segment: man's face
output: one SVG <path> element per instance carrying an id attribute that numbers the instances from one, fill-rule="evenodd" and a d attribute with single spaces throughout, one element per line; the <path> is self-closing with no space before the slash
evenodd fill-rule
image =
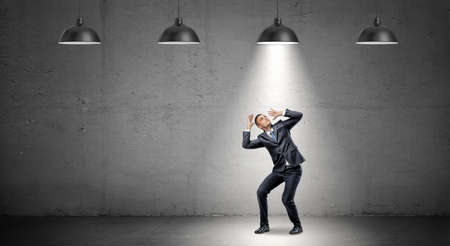
<path id="1" fill-rule="evenodd" d="M 271 123 L 270 119 L 265 115 L 259 115 L 256 120 L 256 121 L 258 128 L 262 129 L 263 128 L 268 127 Z"/>

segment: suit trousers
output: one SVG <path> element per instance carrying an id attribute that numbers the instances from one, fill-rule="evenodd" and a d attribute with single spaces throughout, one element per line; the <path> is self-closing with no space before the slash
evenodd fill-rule
<path id="1" fill-rule="evenodd" d="M 301 226 L 296 206 L 294 200 L 295 193 L 301 177 L 302 173 L 302 167 L 300 164 L 299 166 L 286 169 L 282 172 L 276 172 L 272 171 L 263 181 L 260 185 L 257 191 L 257 197 L 260 213 L 260 225 L 268 225 L 267 196 L 270 192 L 273 189 L 285 181 L 285 185 L 282 197 L 282 201 L 287 211 L 290 221 L 295 225 Z"/>

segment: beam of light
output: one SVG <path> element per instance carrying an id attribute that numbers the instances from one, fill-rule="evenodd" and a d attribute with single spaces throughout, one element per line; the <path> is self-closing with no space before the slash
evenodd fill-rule
<path id="1" fill-rule="evenodd" d="M 258 214 L 256 191 L 263 178 L 271 172 L 273 165 L 271 158 L 266 149 L 248 150 L 242 148 L 242 132 L 245 128 L 248 114 L 266 113 L 270 108 L 281 110 L 285 108 L 303 112 L 304 120 L 291 130 L 294 141 L 306 158 L 312 158 L 308 152 L 307 143 L 314 143 L 314 135 L 318 134 L 312 123 L 305 128 L 305 120 L 312 122 L 317 115 L 313 109 L 317 96 L 312 82 L 308 75 L 302 55 L 301 47 L 297 45 L 253 45 L 252 55 L 247 58 L 247 65 L 242 69 L 243 73 L 237 86 L 233 88 L 233 92 L 228 103 L 222 107 L 213 115 L 209 123 L 217 126 L 212 136 L 207 140 L 210 147 L 206 150 L 205 161 L 212 164 L 202 170 L 202 177 L 209 177 L 197 181 L 202 184 L 201 192 L 211 194 L 211 200 L 205 201 L 202 206 L 209 207 L 219 213 L 223 211 L 227 214 Z M 281 194 L 285 185 L 280 185 L 271 194 L 269 200 L 269 214 L 286 214 L 286 210 L 281 201 Z M 254 125 L 251 131 L 252 141 L 262 131 Z M 299 202 L 301 198 L 305 192 L 299 192 L 295 199 Z M 302 206 L 299 206 L 299 214 L 303 212 Z M 288 119 L 280 116 L 273 123 L 281 119 Z M 213 183 L 207 181 L 212 179 L 216 181 Z M 238 191 L 231 194 L 232 189 Z M 300 182 L 305 184 L 305 178 Z"/>
<path id="2" fill-rule="evenodd" d="M 299 46 L 284 45 L 264 45 L 256 47 L 255 56 L 250 66 L 247 77 L 244 82 L 244 89 L 241 90 L 242 94 L 240 96 L 241 100 L 245 100 L 246 95 L 251 93 L 251 99 L 247 101 L 243 101 L 244 107 L 247 111 L 255 110 L 266 114 L 270 108 L 281 109 L 287 107 L 294 110 L 300 110 L 306 106 L 311 104 L 314 96 L 311 92 L 310 80 L 306 73 L 305 67 L 302 60 Z"/>
<path id="3" fill-rule="evenodd" d="M 330 111 L 320 106 L 324 95 L 319 86 L 315 84 L 308 70 L 308 64 L 314 63 L 305 59 L 311 58 L 301 45 L 264 45 L 255 47 L 255 54 L 250 63 L 246 76 L 243 81 L 239 96 L 237 111 L 233 112 L 235 119 L 236 143 L 240 149 L 235 155 L 239 155 L 237 159 L 246 170 L 236 175 L 247 188 L 252 190 L 247 192 L 252 195 L 251 202 L 256 199 L 254 192 L 262 181 L 272 170 L 273 164 L 269 154 L 265 148 L 258 150 L 241 149 L 242 134 L 240 130 L 244 127 L 245 119 L 249 113 L 261 113 L 268 115 L 267 111 L 271 108 L 279 110 L 286 108 L 302 112 L 304 116 L 301 121 L 291 131 L 291 137 L 306 160 L 303 166 L 303 174 L 295 198 L 298 211 L 300 215 L 311 214 L 324 214 L 329 208 L 329 201 L 324 201 L 319 198 L 324 194 L 320 187 L 329 183 L 334 184 L 334 180 L 339 178 L 327 173 L 326 168 L 334 162 L 329 162 L 328 157 L 341 158 L 342 155 L 336 147 L 337 140 L 334 134 L 334 127 L 330 125 Z M 270 199 L 268 197 L 269 215 L 286 214 L 286 209 L 280 201 L 284 187 L 284 183 L 271 192 Z M 251 141 L 263 131 L 255 126 L 251 129 Z M 322 182 L 325 173 L 331 181 Z M 272 121 L 273 124 L 280 119 L 284 120 L 288 118 L 281 117 Z M 258 214 L 258 208 L 253 212 Z"/>

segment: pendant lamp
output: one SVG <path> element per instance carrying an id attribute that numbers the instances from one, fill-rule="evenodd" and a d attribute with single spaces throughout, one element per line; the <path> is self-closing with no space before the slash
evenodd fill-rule
<path id="1" fill-rule="evenodd" d="M 274 23 L 265 29 L 263 31 L 260 35 L 257 41 L 257 44 L 298 44 L 298 39 L 294 31 L 288 27 L 282 24 L 281 19 L 278 14 L 278 0 L 274 0 L 275 10 L 275 14 Z"/>
<path id="2" fill-rule="evenodd" d="M 158 44 L 199 44 L 200 41 L 197 35 L 193 29 L 183 23 L 183 20 L 181 16 L 181 0 L 178 0 L 178 15 L 175 19 L 175 23 L 171 26 L 164 30 L 158 41 Z"/>
<path id="3" fill-rule="evenodd" d="M 398 44 L 397 38 L 395 36 L 393 32 L 389 29 L 385 27 L 380 26 L 380 19 L 377 17 L 375 17 L 374 21 L 372 26 L 366 28 L 361 32 L 357 41 L 356 44 L 369 45 L 387 45 Z"/>
<path id="4" fill-rule="evenodd" d="M 96 31 L 88 27 L 84 26 L 83 19 L 80 14 L 80 1 L 78 0 L 78 16 L 75 26 L 70 27 L 63 32 L 59 40 L 58 44 L 73 45 L 82 45 L 101 44 L 100 39 Z"/>

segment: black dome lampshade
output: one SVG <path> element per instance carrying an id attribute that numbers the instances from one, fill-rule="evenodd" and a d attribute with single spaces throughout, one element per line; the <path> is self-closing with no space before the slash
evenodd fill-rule
<path id="1" fill-rule="evenodd" d="M 297 36 L 293 30 L 286 26 L 282 24 L 281 19 L 278 14 L 278 0 L 274 0 L 274 7 L 275 13 L 274 24 L 271 25 L 263 30 L 258 39 L 256 44 L 298 44 L 299 42 Z"/>
<path id="2" fill-rule="evenodd" d="M 297 37 L 294 31 L 281 23 L 281 18 L 277 17 L 274 21 L 274 24 L 273 24 L 265 29 L 264 30 L 260 35 L 258 39 L 257 44 L 298 44 L 299 42 Z"/>
<path id="3" fill-rule="evenodd" d="M 177 17 L 174 24 L 166 29 L 164 31 L 160 37 L 158 43 L 159 44 L 199 44 L 200 42 L 199 38 L 193 29 L 188 26 L 184 24 L 181 17 Z"/>
<path id="4" fill-rule="evenodd" d="M 393 32 L 389 29 L 385 27 L 380 26 L 380 19 L 376 16 L 373 23 L 374 25 L 366 28 L 362 30 L 356 43 L 356 44 L 369 45 L 391 45 L 398 44 L 398 41 L 396 37 Z"/>
<path id="5" fill-rule="evenodd" d="M 60 44 L 71 45 L 82 45 L 101 44 L 100 38 L 99 37 L 96 31 L 90 28 L 83 25 L 83 19 L 84 18 L 80 17 L 77 20 L 76 25 L 69 28 L 64 31 L 61 36 L 58 43 Z"/>
<path id="6" fill-rule="evenodd" d="M 183 25 L 183 20 L 181 16 L 181 7 L 182 3 L 181 0 L 178 0 L 178 15 L 176 19 L 174 24 L 164 30 L 159 39 L 157 44 L 199 44 L 200 42 L 199 38 L 195 31 L 190 27 L 184 24 Z"/>

